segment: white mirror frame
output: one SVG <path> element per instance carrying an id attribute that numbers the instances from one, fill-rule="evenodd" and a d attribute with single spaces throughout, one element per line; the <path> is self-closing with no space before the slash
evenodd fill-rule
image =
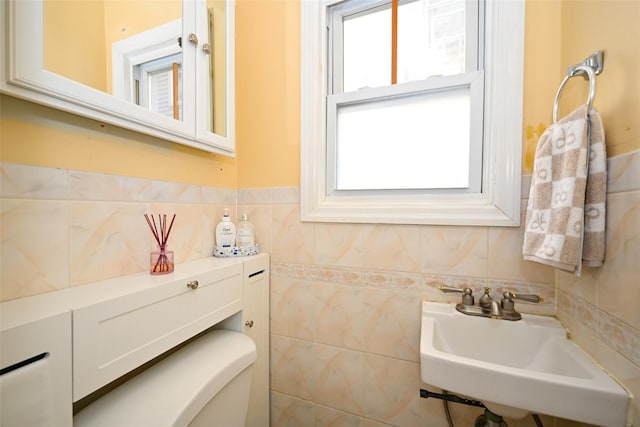
<path id="1" fill-rule="evenodd" d="M 226 109 L 226 136 L 217 135 L 207 130 L 204 120 L 195 117 L 207 117 L 207 113 L 202 114 L 209 101 L 206 97 L 194 95 L 205 91 L 196 89 L 207 86 L 208 73 L 196 72 L 192 67 L 203 61 L 200 48 L 185 48 L 183 52 L 185 66 L 183 73 L 198 78 L 185 78 L 183 84 L 184 95 L 193 94 L 192 102 L 183 102 L 184 120 L 178 121 L 147 110 L 130 102 L 79 83 L 46 70 L 43 63 L 43 0 L 4 0 L 0 6 L 0 20 L 4 29 L 0 46 L 0 92 L 86 117 L 206 151 L 234 157 L 235 153 L 235 61 L 234 48 L 235 0 L 227 0 L 226 15 Z M 199 40 L 208 40 L 206 20 L 196 21 L 196 7 L 205 0 L 183 0 L 183 22 L 192 22 L 197 28 L 188 29 L 183 25 L 183 40 L 187 40 L 190 32 L 196 33 Z"/>

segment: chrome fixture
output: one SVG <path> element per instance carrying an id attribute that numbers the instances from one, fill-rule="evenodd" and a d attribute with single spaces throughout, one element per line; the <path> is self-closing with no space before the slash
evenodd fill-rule
<path id="1" fill-rule="evenodd" d="M 527 294 L 518 294 L 508 291 L 503 293 L 503 297 L 499 303 L 490 296 L 490 288 L 484 288 L 484 293 L 479 299 L 478 304 L 475 304 L 475 300 L 472 289 L 468 288 L 456 288 L 442 285 L 437 288 L 442 292 L 447 293 L 463 293 L 461 302 L 456 304 L 456 310 L 466 315 L 486 317 L 514 321 L 520 320 L 522 317 L 520 313 L 515 310 L 515 299 L 536 303 L 542 302 L 544 300 L 537 295 Z"/>
<path id="2" fill-rule="evenodd" d="M 582 63 L 573 65 L 568 68 L 567 73 L 560 85 L 556 94 L 553 109 L 553 123 L 558 122 L 558 112 L 560 96 L 565 85 L 570 78 L 581 75 L 589 81 L 590 86 L 587 104 L 587 109 L 588 113 L 591 111 L 593 102 L 595 97 L 595 76 L 600 74 L 603 69 L 604 60 L 603 59 L 604 55 L 603 51 L 597 51 L 589 57 L 585 59 Z"/>
<path id="3" fill-rule="evenodd" d="M 515 306 L 514 299 L 535 303 L 539 303 L 543 301 L 543 299 L 537 295 L 529 294 L 518 294 L 508 291 L 503 293 L 503 298 L 501 301 L 501 306 L 503 314 L 503 319 L 508 320 L 520 320 L 522 317 L 520 313 L 515 310 Z"/>
<path id="4" fill-rule="evenodd" d="M 593 72 L 598 75 L 602 72 L 604 60 L 603 62 L 604 51 L 595 51 L 592 55 L 585 59 L 582 63 L 573 65 L 569 67 L 566 74 L 572 76 L 586 73 L 579 66 L 586 66 L 592 68 Z M 586 78 L 588 76 L 583 76 Z"/>

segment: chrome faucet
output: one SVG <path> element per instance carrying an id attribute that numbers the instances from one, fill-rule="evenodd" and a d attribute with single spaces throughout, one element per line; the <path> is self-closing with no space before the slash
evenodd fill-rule
<path id="1" fill-rule="evenodd" d="M 488 317 L 499 319 L 503 318 L 503 313 L 501 305 L 489 295 L 490 288 L 485 287 L 483 296 L 481 296 L 479 300 L 479 304 L 484 310 L 484 311 L 488 310 Z"/>
<path id="2" fill-rule="evenodd" d="M 480 297 L 477 306 L 471 288 L 456 288 L 442 285 L 437 288 L 442 292 L 447 293 L 463 293 L 461 303 L 456 304 L 456 310 L 466 315 L 479 316 L 514 321 L 520 320 L 523 316 L 515 310 L 515 299 L 536 303 L 542 302 L 542 298 L 537 295 L 523 294 L 517 294 L 509 291 L 504 292 L 502 300 L 499 302 L 493 299 L 490 294 L 490 288 L 484 288 L 484 294 Z"/>
<path id="3" fill-rule="evenodd" d="M 500 305 L 497 301 L 493 300 L 491 302 L 489 313 L 489 317 L 497 319 L 502 319 L 503 317 L 503 311 Z"/>

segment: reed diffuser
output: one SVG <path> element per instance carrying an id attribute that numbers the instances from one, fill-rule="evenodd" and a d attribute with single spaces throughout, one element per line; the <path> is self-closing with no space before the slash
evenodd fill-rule
<path id="1" fill-rule="evenodd" d="M 174 270 L 174 252 L 167 250 L 167 243 L 176 215 L 174 214 L 168 227 L 167 226 L 167 215 L 158 215 L 158 224 L 152 215 L 150 219 L 148 214 L 144 214 L 145 218 L 155 239 L 159 249 L 150 253 L 150 274 L 155 275 L 172 273 Z"/>

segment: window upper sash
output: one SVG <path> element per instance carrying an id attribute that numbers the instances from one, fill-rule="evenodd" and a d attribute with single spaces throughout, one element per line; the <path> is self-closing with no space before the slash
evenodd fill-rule
<path id="1" fill-rule="evenodd" d="M 461 11 L 457 2 L 438 2 L 431 5 L 419 0 L 398 0 L 398 14 L 392 14 L 392 0 L 373 1 L 369 0 L 352 0 L 327 6 L 328 56 L 329 71 L 328 78 L 328 95 L 351 90 L 345 87 L 345 55 L 349 55 L 345 50 L 345 26 L 358 20 L 370 20 L 373 31 L 368 37 L 375 40 L 367 48 L 382 57 L 379 61 L 389 65 L 381 67 L 388 76 L 383 86 L 426 78 L 436 75 L 443 75 L 443 72 L 427 73 L 420 78 L 411 78 L 407 80 L 400 77 L 394 80 L 393 75 L 397 73 L 399 60 L 402 66 L 403 58 L 423 55 L 426 48 L 418 43 L 446 43 L 445 39 L 451 38 L 447 31 L 447 23 L 463 16 L 464 24 L 464 34 L 461 42 L 464 46 L 463 58 L 464 68 L 460 73 L 483 70 L 484 64 L 484 20 L 480 18 L 484 15 L 484 0 L 467 0 L 463 2 L 464 7 Z M 424 25 L 418 25 L 414 22 L 410 22 L 406 17 L 416 15 L 417 10 L 409 9 L 418 6 L 428 8 L 423 13 Z M 416 38 L 415 33 L 408 33 L 408 29 L 419 28 L 429 33 Z M 442 9 L 452 4 L 458 5 L 455 9 Z M 373 15 L 383 15 L 380 19 L 372 19 Z"/>

